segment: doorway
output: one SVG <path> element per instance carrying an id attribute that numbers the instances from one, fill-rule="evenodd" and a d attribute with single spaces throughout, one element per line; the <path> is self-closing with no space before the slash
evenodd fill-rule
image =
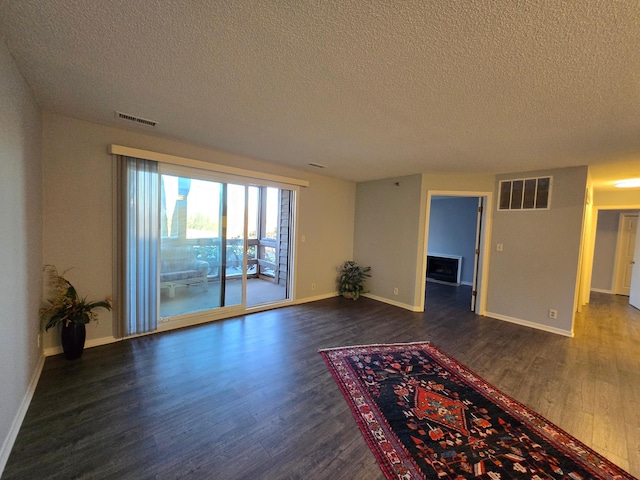
<path id="1" fill-rule="evenodd" d="M 589 291 L 608 294 L 617 294 L 630 297 L 634 290 L 636 295 L 640 297 L 640 279 L 633 283 L 633 263 L 629 263 L 635 261 L 630 251 L 634 251 L 634 245 L 631 245 L 634 236 L 631 231 L 638 222 L 640 205 L 623 205 L 594 207 L 593 244 L 593 253 L 591 261 L 591 278 Z M 629 291 L 624 287 L 625 283 L 629 286 Z M 637 232 L 635 236 L 637 245 L 638 236 Z"/>
<path id="2" fill-rule="evenodd" d="M 486 283 L 486 270 L 483 263 L 488 256 L 488 234 L 490 230 L 488 212 L 492 194 L 487 192 L 429 192 L 427 202 L 426 264 L 427 268 L 424 279 L 425 283 L 425 302 L 428 302 L 430 291 L 435 295 L 441 295 L 446 291 L 459 304 L 462 298 L 466 309 L 482 315 L 485 310 L 486 295 L 483 288 Z M 429 271 L 429 265 L 448 265 L 455 270 L 449 278 Z"/>
<path id="3" fill-rule="evenodd" d="M 621 213 L 619 217 L 619 224 L 616 254 L 615 271 L 614 294 L 629 296 L 630 294 L 635 244 L 638 220 L 638 212 L 634 213 Z"/>

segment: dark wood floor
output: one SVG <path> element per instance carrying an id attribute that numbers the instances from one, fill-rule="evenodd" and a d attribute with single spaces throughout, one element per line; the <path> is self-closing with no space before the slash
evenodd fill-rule
<path id="1" fill-rule="evenodd" d="M 130 340 L 86 350 L 81 360 L 69 362 L 59 356 L 47 358 L 38 387 L 4 472 L 2 479 L 82 478 L 87 479 L 163 479 L 186 478 L 223 479 L 383 479 L 381 473 L 348 408 L 317 350 L 337 346 L 429 340 L 489 381 L 635 475 L 640 475 L 640 312 L 627 305 L 625 297 L 596 294 L 578 319 L 575 338 L 568 338 L 478 316 L 467 311 L 469 288 L 428 284 L 426 313 L 413 313 L 363 297 L 358 302 L 337 298 L 264 312 L 187 329 Z"/>

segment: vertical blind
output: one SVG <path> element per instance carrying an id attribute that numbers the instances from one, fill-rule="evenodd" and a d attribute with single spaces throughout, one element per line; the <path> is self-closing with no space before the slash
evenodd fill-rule
<path id="1" fill-rule="evenodd" d="M 117 156 L 117 200 L 119 213 L 117 223 L 117 290 L 118 335 L 122 337 L 150 332 L 157 329 L 158 311 L 158 281 L 160 209 L 158 200 L 159 188 L 158 162 L 125 156 Z"/>

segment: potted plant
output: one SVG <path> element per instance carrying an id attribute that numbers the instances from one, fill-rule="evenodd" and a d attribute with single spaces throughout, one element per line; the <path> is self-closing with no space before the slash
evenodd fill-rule
<path id="1" fill-rule="evenodd" d="M 47 299 L 47 305 L 40 308 L 40 320 L 46 331 L 57 325 L 61 325 L 61 341 L 66 358 L 71 359 L 78 358 L 82 355 L 86 334 L 86 324 L 93 320 L 97 320 L 97 314 L 93 309 L 102 308 L 108 310 L 112 309 L 111 295 L 103 301 L 88 302 L 86 297 L 80 297 L 74 287 L 64 276 L 65 272 L 59 273 L 54 265 L 46 265 L 44 268 L 49 295 Z"/>
<path id="2" fill-rule="evenodd" d="M 372 267 L 362 267 L 358 265 L 353 261 L 346 261 L 339 267 L 338 288 L 338 293 L 346 298 L 357 300 L 362 293 L 366 293 L 364 287 L 365 279 L 371 276 L 369 273 Z"/>

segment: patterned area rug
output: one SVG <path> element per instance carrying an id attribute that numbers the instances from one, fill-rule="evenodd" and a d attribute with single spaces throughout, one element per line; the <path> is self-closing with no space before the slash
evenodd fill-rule
<path id="1" fill-rule="evenodd" d="M 500 391 L 429 343 L 361 346 L 320 350 L 321 354 L 348 402 L 359 426 L 386 477 L 390 479 L 418 479 L 425 478 L 452 479 L 475 478 L 506 479 L 511 478 L 544 479 L 629 479 L 633 477 L 542 417 Z"/>

